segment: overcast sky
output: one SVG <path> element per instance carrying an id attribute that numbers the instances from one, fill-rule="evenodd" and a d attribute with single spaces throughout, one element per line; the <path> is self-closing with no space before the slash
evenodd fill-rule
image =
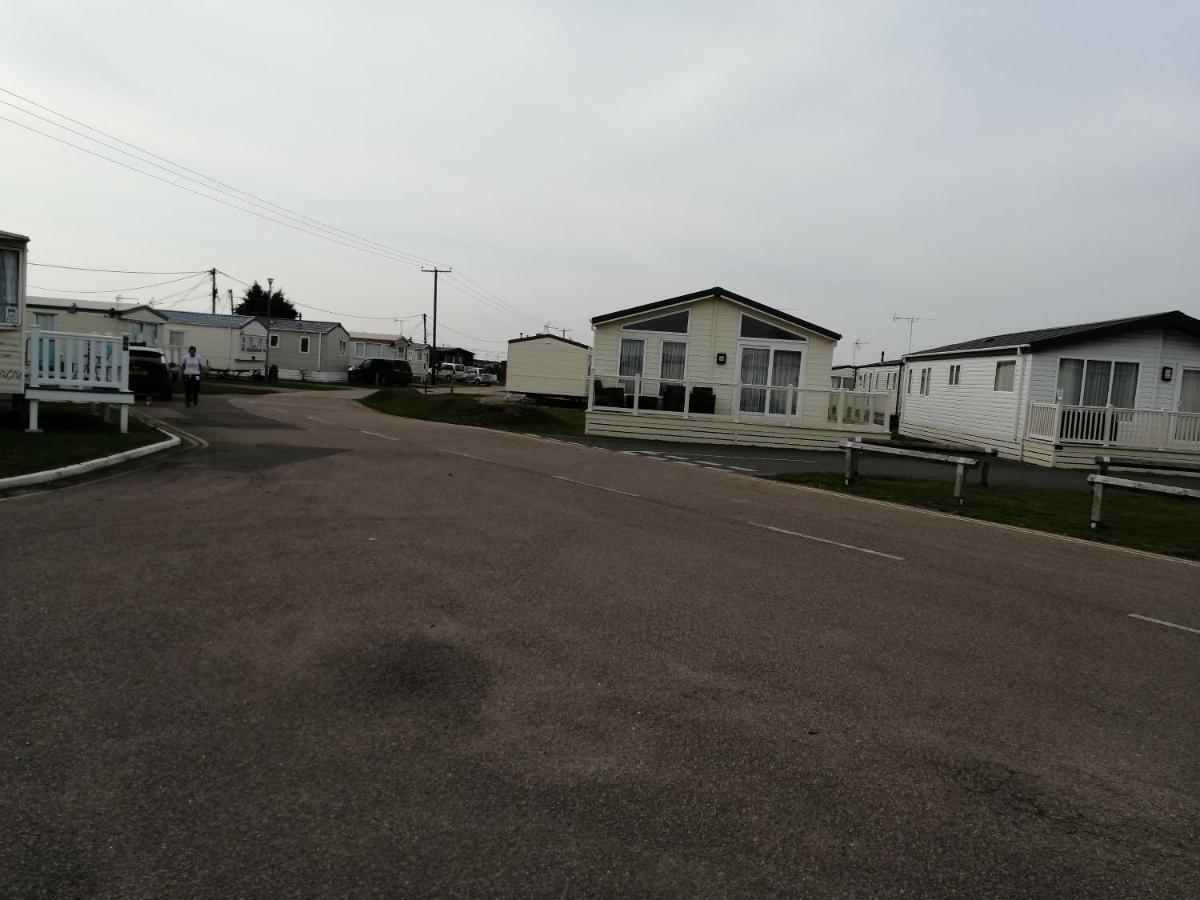
<path id="1" fill-rule="evenodd" d="M 1200 4 L 1193 2 L 816 3 L 584 2 L 219 2 L 193 3 L 11 1 L 6 5 L 0 86 L 289 209 L 462 272 L 529 318 L 501 314 L 449 285 L 441 290 L 442 342 L 500 352 L 506 340 L 550 322 L 587 342 L 591 315 L 718 285 L 843 333 L 837 359 L 847 361 L 858 338 L 858 361 L 906 351 L 908 327 L 892 315 L 920 316 L 913 349 L 989 333 L 1173 309 L 1200 315 Z M 114 269 L 197 270 L 215 266 L 244 280 L 272 278 L 292 299 L 329 310 L 351 330 L 395 331 L 395 323 L 349 316 L 400 317 L 431 311 L 431 277 L 414 267 L 330 243 L 203 199 L 0 121 L 0 229 L 30 234 L 32 261 Z M 30 282 L 51 288 L 122 290 L 156 279 L 33 268 Z M 119 155 L 0 104 L 0 114 L 114 157 Z M 188 283 L 123 293 L 149 300 L 188 287 Z M 203 294 L 178 308 L 207 309 Z"/>

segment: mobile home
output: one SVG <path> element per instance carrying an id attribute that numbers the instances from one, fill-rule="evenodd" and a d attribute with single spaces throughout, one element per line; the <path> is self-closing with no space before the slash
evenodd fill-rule
<path id="1" fill-rule="evenodd" d="M 591 352 L 587 345 L 552 334 L 536 334 L 508 340 L 506 385 L 507 391 L 533 396 L 557 397 L 582 401 L 588 396 L 588 380 Z"/>

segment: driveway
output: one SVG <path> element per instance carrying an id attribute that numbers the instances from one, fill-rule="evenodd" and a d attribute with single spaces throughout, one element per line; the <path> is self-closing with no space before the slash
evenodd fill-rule
<path id="1" fill-rule="evenodd" d="M 350 402 L 356 393 L 293 393 L 151 408 L 193 436 L 192 447 L 110 480 L 1 499 L 0 691 L 0 896 L 650 896 L 1191 897 L 1200 893 L 1196 853 L 1200 803 L 1199 732 L 1200 596 L 1197 565 L 798 488 L 712 467 L 670 465 L 572 443 L 388 417 Z"/>

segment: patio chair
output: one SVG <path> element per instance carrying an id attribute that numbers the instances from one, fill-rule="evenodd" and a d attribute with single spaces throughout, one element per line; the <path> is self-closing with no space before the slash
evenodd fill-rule
<path id="1" fill-rule="evenodd" d="M 700 414 L 715 414 L 715 394 L 712 388 L 708 387 L 694 387 L 691 391 L 689 405 L 689 412 Z"/>
<path id="2" fill-rule="evenodd" d="M 681 384 L 665 384 L 661 386 L 660 394 L 661 398 L 660 409 L 668 411 L 677 411 L 682 412 L 684 408 L 685 392 L 685 387 Z"/>

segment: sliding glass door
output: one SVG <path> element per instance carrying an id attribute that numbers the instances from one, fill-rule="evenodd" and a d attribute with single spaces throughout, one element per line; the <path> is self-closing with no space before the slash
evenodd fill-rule
<path id="1" fill-rule="evenodd" d="M 774 415 L 787 415 L 795 412 L 798 405 L 798 393 L 784 390 L 767 390 L 767 386 L 777 388 L 800 387 L 803 379 L 803 351 L 766 346 L 742 345 L 740 353 L 739 378 L 741 385 L 739 408 L 741 412 Z M 789 399 L 793 400 L 789 410 Z"/>

